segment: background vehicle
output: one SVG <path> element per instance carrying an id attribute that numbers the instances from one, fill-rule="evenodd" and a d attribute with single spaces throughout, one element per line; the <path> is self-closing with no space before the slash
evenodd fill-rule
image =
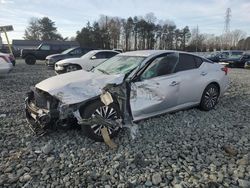
<path id="1" fill-rule="evenodd" d="M 54 42 L 48 42 L 40 44 L 37 49 L 22 49 L 21 52 L 21 56 L 24 60 L 25 59 L 26 64 L 32 65 L 36 63 L 36 60 L 45 60 L 45 58 L 49 55 L 53 54 L 60 53 L 63 51 L 72 47 L 76 47 L 75 43 L 74 43 L 70 41 L 58 41 Z"/>
<path id="2" fill-rule="evenodd" d="M 15 58 L 20 57 L 20 51 L 21 53 L 20 49 L 17 48 L 13 46 L 11 46 L 12 51 Z M 10 54 L 11 52 L 10 53 L 8 45 L 3 44 L 1 48 L 0 47 L 0 52 L 5 53 L 6 53 Z"/>
<path id="3" fill-rule="evenodd" d="M 11 62 L 14 67 L 16 62 L 16 61 L 14 56 L 11 54 L 5 53 L 1 53 L 0 51 L 0 56 L 4 56 Z"/>
<path id="4" fill-rule="evenodd" d="M 249 69 L 250 69 L 250 61 L 246 61 L 248 62 L 245 62 L 244 68 Z"/>
<path id="5" fill-rule="evenodd" d="M 217 103 L 219 96 L 223 95 L 228 86 L 227 68 L 221 65 L 195 55 L 183 52 L 159 50 L 147 50 L 143 51 L 128 52 L 117 55 L 104 62 L 89 72 L 83 70 L 52 77 L 37 84 L 28 95 L 26 102 L 26 116 L 32 125 L 34 130 L 39 127 L 45 129 L 55 124 L 58 125 L 63 122 L 72 122 L 77 120 L 86 134 L 91 138 L 98 141 L 103 141 L 101 130 L 104 126 L 107 128 L 110 137 L 116 136 L 124 123 L 129 123 L 158 115 L 164 113 L 170 112 L 194 106 L 200 106 L 201 109 L 207 111 L 213 109 Z M 104 104 L 99 97 L 103 95 L 103 90 L 108 91 L 112 99 L 110 104 Z"/>
<path id="6" fill-rule="evenodd" d="M 239 59 L 231 60 L 230 59 L 227 63 L 227 66 L 231 68 L 243 68 L 245 67 L 245 63 L 248 61 L 250 61 L 250 52 L 245 52 Z"/>
<path id="7" fill-rule="evenodd" d="M 84 55 L 80 58 L 73 58 L 62 60 L 56 63 L 55 66 L 55 70 L 57 74 L 74 71 L 78 70 L 83 69 L 88 71 L 92 69 L 106 60 L 120 53 L 112 50 L 93 50 Z"/>
<path id="8" fill-rule="evenodd" d="M 7 56 L 2 53 L 0 53 L 0 76 L 1 76 L 11 71 L 13 67 L 12 63 L 11 62 Z"/>
<path id="9" fill-rule="evenodd" d="M 217 52 L 213 53 L 206 58 L 214 62 L 224 62 L 235 61 L 240 59 L 243 53 L 243 51 L 237 50 L 229 50 L 225 51 Z"/>
<path id="10" fill-rule="evenodd" d="M 90 51 L 94 49 L 89 49 L 78 47 L 74 47 L 69 49 L 68 49 L 59 54 L 54 54 L 47 56 L 45 60 L 45 64 L 49 67 L 55 68 L 54 67 L 56 62 L 60 61 L 61 60 L 69 58 L 80 57 Z"/>

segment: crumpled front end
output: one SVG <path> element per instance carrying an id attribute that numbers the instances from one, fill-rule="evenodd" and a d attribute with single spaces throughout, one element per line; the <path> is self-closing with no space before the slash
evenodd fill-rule
<path id="1" fill-rule="evenodd" d="M 36 88 L 32 87 L 30 92 L 27 93 L 27 96 L 25 100 L 25 107 L 26 117 L 30 125 L 31 130 L 35 133 L 38 134 L 43 134 L 46 129 L 51 127 L 54 124 L 58 122 L 59 118 L 59 114 L 58 107 L 59 101 L 45 92 Z"/>

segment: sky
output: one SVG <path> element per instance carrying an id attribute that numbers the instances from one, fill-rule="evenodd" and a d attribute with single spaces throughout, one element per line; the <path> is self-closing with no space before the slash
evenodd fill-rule
<path id="1" fill-rule="evenodd" d="M 227 8 L 231 8 L 231 15 L 230 30 L 239 29 L 244 31 L 250 36 L 250 0 L 0 0 L 0 26 L 5 25 L 13 25 L 14 31 L 8 33 L 10 40 L 15 39 L 22 39 L 26 28 L 31 17 L 36 17 L 40 18 L 46 16 L 54 21 L 59 32 L 65 37 L 71 37 L 76 35 L 76 31 L 81 29 L 88 21 L 92 22 L 97 20 L 101 14 L 111 16 L 116 16 L 124 18 L 128 18 L 130 16 L 144 16 L 151 11 L 160 20 L 170 20 L 174 22 L 178 28 L 182 28 L 187 25 L 190 29 L 197 27 L 197 24 L 201 33 L 220 35 L 223 31 L 224 27 L 225 13 Z M 2 34 L 3 42 L 5 39 Z"/>

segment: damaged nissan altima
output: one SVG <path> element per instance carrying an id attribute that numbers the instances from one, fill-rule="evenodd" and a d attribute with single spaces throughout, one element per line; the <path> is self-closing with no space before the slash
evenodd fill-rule
<path id="1" fill-rule="evenodd" d="M 121 128 L 136 121 L 162 114 L 196 106 L 203 110 L 208 111 L 214 108 L 217 103 L 219 97 L 222 96 L 228 87 L 228 71 L 226 67 L 199 56 L 184 52 L 160 50 L 145 50 L 122 53 L 104 62 L 89 72 L 82 70 L 77 71 L 55 76 L 45 80 L 32 87 L 25 101 L 26 116 L 30 126 L 33 131 L 38 134 L 43 133 L 48 129 L 56 127 L 67 128 L 75 124 L 79 125 L 85 134 L 92 139 L 99 141 L 103 141 L 102 131 L 104 127 L 111 138 L 116 136 Z"/>

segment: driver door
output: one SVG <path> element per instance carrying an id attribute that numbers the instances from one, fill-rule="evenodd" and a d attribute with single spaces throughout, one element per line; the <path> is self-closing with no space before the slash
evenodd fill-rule
<path id="1" fill-rule="evenodd" d="M 131 88 L 130 101 L 131 109 L 134 120 L 137 120 L 150 117 L 159 114 L 163 113 L 176 106 L 178 98 L 179 87 L 180 79 L 177 74 L 173 73 L 174 68 L 178 60 L 178 53 L 172 53 L 170 54 L 166 54 L 156 57 L 152 61 L 148 66 L 141 74 L 138 79 L 138 81 L 131 83 Z"/>

